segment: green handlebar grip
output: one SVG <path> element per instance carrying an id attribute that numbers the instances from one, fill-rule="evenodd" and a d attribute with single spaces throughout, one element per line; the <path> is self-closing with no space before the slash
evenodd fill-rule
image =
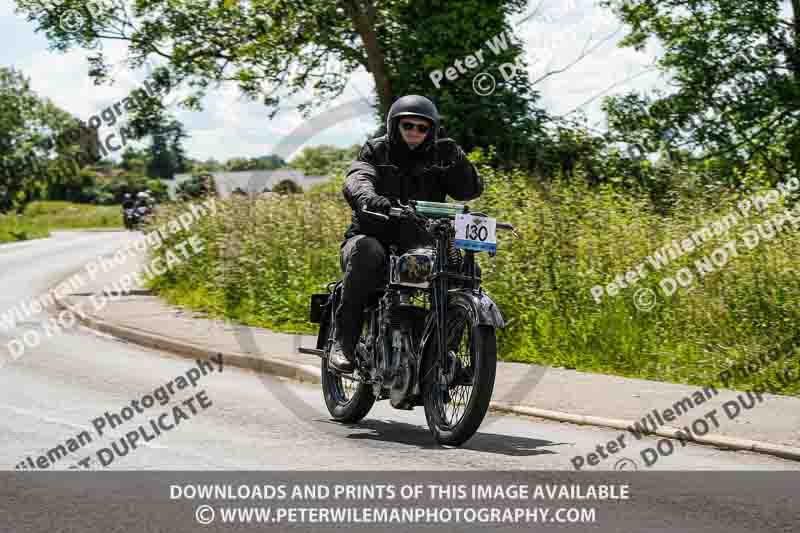
<path id="1" fill-rule="evenodd" d="M 440 202 L 420 201 L 419 200 L 414 203 L 417 213 L 428 217 L 435 218 L 454 217 L 455 215 L 464 213 L 465 204 L 460 204 Z"/>

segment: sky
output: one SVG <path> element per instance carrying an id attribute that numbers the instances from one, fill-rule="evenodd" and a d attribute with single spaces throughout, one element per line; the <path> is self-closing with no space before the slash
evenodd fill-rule
<path id="1" fill-rule="evenodd" d="M 664 76 L 650 66 L 660 53 L 655 44 L 640 52 L 616 46 L 626 31 L 612 13 L 595 5 L 596 0 L 530 0 L 528 11 L 510 21 L 516 35 L 524 43 L 529 77 L 535 81 L 546 73 L 570 65 L 587 49 L 592 51 L 565 72 L 545 78 L 534 86 L 541 94 L 540 104 L 552 114 L 574 116 L 577 108 L 585 113 L 591 126 L 601 131 L 605 130 L 605 120 L 600 107 L 602 96 L 667 87 Z M 331 125 L 326 128 L 313 127 L 310 133 L 291 133 L 306 122 L 300 114 L 290 107 L 283 109 L 270 121 L 267 108 L 242 96 L 234 84 L 225 84 L 207 94 L 203 102 L 204 111 L 189 111 L 173 105 L 172 110 L 190 135 L 185 144 L 189 157 L 202 160 L 213 158 L 223 161 L 233 157 L 255 157 L 277 152 L 287 158 L 306 145 L 332 144 L 343 147 L 362 143 L 375 128 L 373 115 L 369 112 L 367 102 L 374 101 L 374 84 L 368 71 L 361 70 L 354 73 L 343 94 L 318 111 L 323 116 L 312 124 Z M 14 0 L 0 0 L 0 31 L 9 45 L 0 48 L 0 65 L 21 70 L 31 81 L 32 88 L 38 95 L 49 98 L 59 107 L 86 121 L 127 96 L 139 86 L 147 74 L 146 69 L 132 73 L 121 64 L 126 51 L 123 44 L 106 45 L 103 50 L 119 64 L 115 86 L 96 86 L 88 75 L 88 51 L 78 49 L 63 53 L 49 50 L 45 35 L 35 32 L 35 24 L 16 12 Z M 502 72 L 491 61 L 491 50 L 483 47 L 486 62 L 461 75 L 473 77 L 485 70 L 502 83 Z M 352 102 L 352 109 L 341 117 L 330 111 Z M 465 49 L 462 56 L 451 58 L 454 63 L 477 51 Z M 169 95 L 168 103 L 179 99 L 182 94 L 180 90 Z M 489 89 L 488 80 L 477 84 L 478 90 Z M 100 134 L 102 138 L 113 130 L 103 125 Z"/>

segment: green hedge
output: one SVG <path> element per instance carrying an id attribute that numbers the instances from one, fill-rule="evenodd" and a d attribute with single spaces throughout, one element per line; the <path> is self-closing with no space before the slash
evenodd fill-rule
<path id="1" fill-rule="evenodd" d="M 720 269 L 694 281 L 693 289 L 664 298 L 657 281 L 685 266 L 695 272 L 693 263 L 765 216 L 740 221 L 729 236 L 718 237 L 694 253 L 674 261 L 636 285 L 597 304 L 590 289 L 632 269 L 667 242 L 685 239 L 700 227 L 734 210 L 737 198 L 681 198 L 668 216 L 658 213 L 648 199 L 619 194 L 608 188 L 588 189 L 580 179 L 573 183 L 537 184 L 521 172 L 500 173 L 479 162 L 479 170 L 489 184 L 484 195 L 470 205 L 517 226 L 521 240 L 502 232 L 496 258 L 479 255 L 486 289 L 498 303 L 510 325 L 498 337 L 501 359 L 667 381 L 721 385 L 718 374 L 731 366 L 766 357 L 777 361 L 760 375 L 737 378 L 728 385 L 739 387 L 770 381 L 774 390 L 797 394 L 798 384 L 783 385 L 771 377 L 776 369 L 789 367 L 800 373 L 796 351 L 800 313 L 800 285 L 796 265 L 800 240 L 790 225 L 778 237 L 740 255 Z M 309 296 L 340 276 L 338 250 L 351 214 L 339 191 L 341 179 L 304 195 L 220 201 L 218 215 L 204 219 L 193 228 L 207 249 L 155 281 L 153 286 L 171 301 L 246 323 L 290 332 L 315 332 L 315 326 L 307 322 Z M 656 306 L 648 311 L 637 309 L 632 298 L 638 289 L 648 288 L 659 294 Z M 178 233 L 170 244 L 187 237 Z"/>

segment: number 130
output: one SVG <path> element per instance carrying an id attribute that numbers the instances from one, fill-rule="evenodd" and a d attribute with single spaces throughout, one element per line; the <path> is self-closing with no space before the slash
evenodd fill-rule
<path id="1" fill-rule="evenodd" d="M 482 225 L 478 226 L 473 224 L 467 224 L 465 227 L 467 239 L 474 240 L 485 241 L 488 237 L 488 231 L 487 227 Z"/>

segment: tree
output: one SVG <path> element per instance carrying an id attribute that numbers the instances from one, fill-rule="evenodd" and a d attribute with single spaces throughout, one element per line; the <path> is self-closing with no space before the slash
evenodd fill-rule
<path id="1" fill-rule="evenodd" d="M 158 202 L 163 202 L 169 198 L 168 189 L 166 185 L 163 181 L 156 179 L 151 179 L 146 181 L 146 188 L 151 191 L 154 200 Z"/>
<path id="2" fill-rule="evenodd" d="M 256 158 L 257 162 L 257 168 L 260 170 L 273 170 L 285 167 L 288 165 L 280 156 L 274 155 L 267 155 Z"/>
<path id="3" fill-rule="evenodd" d="M 389 81 L 396 95 L 422 94 L 435 102 L 442 116 L 447 135 L 455 138 L 467 152 L 477 147 L 495 146 L 496 162 L 514 164 L 532 152 L 544 134 L 543 127 L 547 114 L 535 105 L 540 95 L 532 88 L 524 58 L 524 48 L 508 21 L 511 15 L 526 8 L 528 0 L 441 0 L 421 2 L 398 2 L 394 26 L 379 29 L 379 37 L 386 42 Z M 473 70 L 462 64 L 461 70 L 467 71 L 451 81 L 445 74 L 448 68 L 459 70 L 454 61 L 465 63 L 465 55 L 481 50 L 485 62 Z M 494 77 L 495 83 L 487 86 L 491 91 L 476 89 L 476 74 L 483 71 Z M 438 70 L 443 76 L 436 84 L 432 78 L 432 73 Z"/>
<path id="4" fill-rule="evenodd" d="M 175 173 L 183 173 L 189 171 L 189 164 L 185 149 L 183 146 L 183 140 L 189 137 L 182 123 L 174 119 L 167 127 L 168 146 L 173 156 L 174 161 L 173 178 Z"/>
<path id="5" fill-rule="evenodd" d="M 30 88 L 29 80 L 20 72 L 13 69 L 0 68 L 0 211 L 22 205 L 33 198 L 45 194 L 48 187 L 57 184 L 66 186 L 80 180 L 79 172 L 84 163 L 96 161 L 96 131 L 80 124 L 78 120 L 49 101 L 38 97 Z"/>
<path id="6" fill-rule="evenodd" d="M 272 192 L 278 194 L 293 194 L 302 193 L 303 189 L 296 183 L 290 179 L 284 179 L 276 184 L 272 189 Z"/>
<path id="7" fill-rule="evenodd" d="M 99 9 L 87 14 L 87 22 L 77 31 L 68 32 L 59 26 L 59 17 L 67 8 L 87 11 L 78 0 L 52 0 L 43 11 L 39 0 L 16 0 L 21 9 L 35 19 L 57 50 L 76 46 L 90 48 L 103 39 L 129 42 L 129 61 L 133 67 L 156 57 L 167 62 L 154 73 L 155 84 L 165 93 L 185 81 L 197 91 L 183 103 L 198 110 L 201 95 L 214 83 L 234 80 L 245 94 L 262 100 L 274 116 L 285 99 L 306 91 L 314 96 L 300 102 L 298 108 L 307 115 L 341 94 L 354 70 L 364 68 L 372 75 L 377 96 L 376 113 L 380 125 L 396 96 L 414 92 L 431 96 L 441 108 L 449 131 L 469 148 L 491 144 L 501 147 L 528 141 L 538 133 L 542 113 L 533 107 L 536 97 L 522 68 L 492 95 L 479 96 L 472 89 L 472 76 L 464 76 L 459 81 L 436 88 L 428 75 L 434 69 L 446 68 L 454 58 L 484 47 L 487 40 L 501 38 L 511 40 L 507 17 L 526 8 L 527 0 L 440 0 L 420 3 L 404 0 L 253 0 L 246 2 L 207 0 L 141 0 L 130 9 Z M 519 59 L 520 44 L 507 42 L 492 60 L 491 68 Z M 102 50 L 93 54 L 91 74 L 100 81 L 109 73 Z M 145 100 L 150 109 L 140 115 L 152 117 L 164 110 L 157 98 Z"/>
<path id="8" fill-rule="evenodd" d="M 775 0 L 604 0 L 603 4 L 612 8 L 631 29 L 621 44 L 642 50 L 650 38 L 657 38 L 666 50 L 658 65 L 672 77 L 673 93 L 657 92 L 654 97 L 635 94 L 609 99 L 605 103 L 610 127 L 621 132 L 621 139 L 652 151 L 666 145 L 667 152 L 675 154 L 681 149 L 696 156 L 722 158 L 730 162 L 729 168 L 741 170 L 753 164 L 761 165 L 770 171 L 772 182 L 800 169 L 800 0 L 792 0 L 787 12 L 781 9 L 788 3 Z"/>
<path id="9" fill-rule="evenodd" d="M 167 179 L 169 180 L 174 179 L 174 174 L 176 166 L 175 157 L 169 146 L 166 131 L 163 130 L 152 134 L 152 141 L 149 150 L 149 161 L 146 172 L 148 177 L 153 178 Z"/>
<path id="10" fill-rule="evenodd" d="M 225 164 L 225 169 L 228 171 L 250 171 L 255 170 L 256 163 L 254 160 L 247 158 L 230 158 Z"/>
<path id="11" fill-rule="evenodd" d="M 199 173 L 206 173 L 224 170 L 225 169 L 223 164 L 213 158 L 210 158 L 205 161 L 201 161 L 190 158 L 188 161 L 189 167 L 188 171 L 196 174 Z"/>
<path id="12" fill-rule="evenodd" d="M 245 171 L 268 170 L 273 170 L 287 166 L 286 162 L 278 156 L 274 155 L 268 155 L 255 158 L 247 158 L 241 157 L 229 159 L 224 166 L 225 170 L 232 171 Z"/>
<path id="13" fill-rule="evenodd" d="M 149 150 L 149 161 L 147 167 L 147 177 L 172 180 L 175 174 L 188 170 L 188 163 L 182 143 L 183 139 L 188 137 L 182 124 L 174 119 L 165 124 L 152 126 L 151 143 Z"/>
<path id="14" fill-rule="evenodd" d="M 123 170 L 130 173 L 134 173 L 144 175 L 148 166 L 148 153 L 144 150 L 137 150 L 130 146 L 127 146 L 121 155 L 122 160 L 120 165 Z"/>
<path id="15" fill-rule="evenodd" d="M 305 175 L 328 175 L 342 170 L 348 166 L 356 157 L 361 147 L 360 145 L 354 145 L 348 148 L 343 149 L 330 145 L 320 145 L 318 146 L 306 147 L 289 164 L 290 168 L 302 170 Z"/>
<path id="16" fill-rule="evenodd" d="M 178 184 L 176 188 L 176 196 L 180 199 L 184 199 L 197 198 L 209 195 L 216 195 L 216 189 L 214 177 L 210 174 L 204 173 L 196 173 L 186 180 Z"/>

